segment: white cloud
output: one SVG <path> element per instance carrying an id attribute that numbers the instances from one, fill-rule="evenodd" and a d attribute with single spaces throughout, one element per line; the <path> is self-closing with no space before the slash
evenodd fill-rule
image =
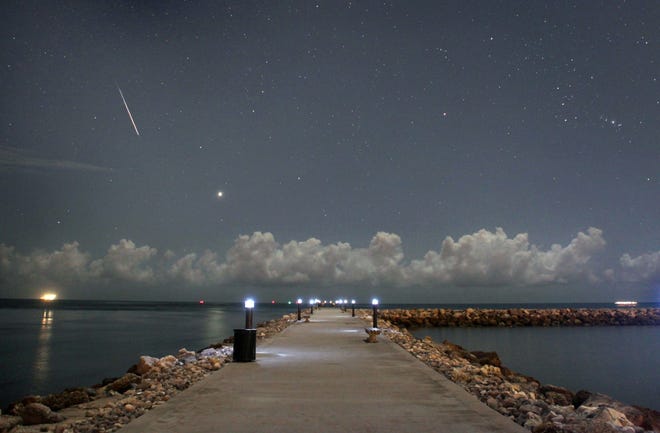
<path id="1" fill-rule="evenodd" d="M 600 229 L 589 228 L 586 234 L 581 232 L 565 247 L 555 244 L 547 251 L 542 251 L 530 244 L 526 233 L 518 234 L 510 239 L 502 228 L 497 228 L 494 233 L 484 229 L 470 235 L 463 236 L 456 242 L 449 236 L 443 241 L 440 252 L 429 251 L 422 260 L 413 260 L 408 269 L 408 281 L 413 284 L 430 285 L 441 283 L 461 285 L 501 285 L 505 284 L 522 285 L 531 285 L 566 281 L 591 276 L 587 265 L 593 254 L 604 247 L 605 243 Z"/>
<path id="2" fill-rule="evenodd" d="M 174 280 L 194 285 L 206 285 L 214 283 L 219 283 L 222 279 L 222 266 L 218 261 L 218 254 L 207 250 L 200 256 L 194 253 L 188 254 L 175 261 L 167 271 L 167 275 Z M 169 250 L 166 254 L 166 258 L 174 259 L 173 253 Z"/>
<path id="3" fill-rule="evenodd" d="M 156 274 L 150 264 L 150 260 L 156 256 L 157 250 L 148 246 L 136 247 L 135 243 L 129 240 L 121 239 L 118 244 L 111 246 L 108 250 L 107 254 L 101 259 L 93 261 L 89 267 L 90 275 L 104 279 L 145 283 L 154 283 L 156 279 Z"/>
<path id="4" fill-rule="evenodd" d="M 249 284 L 259 286 L 283 285 L 332 286 L 350 285 L 399 287 L 455 285 L 460 286 L 534 285 L 588 280 L 594 276 L 590 259 L 606 245 L 600 229 L 592 228 L 580 233 L 566 246 L 553 245 L 545 251 L 531 244 L 525 232 L 510 237 L 500 227 L 493 232 L 483 229 L 455 240 L 449 236 L 443 240 L 439 251 L 428 251 L 424 257 L 405 263 L 401 238 L 397 234 L 378 232 L 366 248 L 353 248 L 350 244 L 341 242 L 325 245 L 316 238 L 279 244 L 271 233 L 261 232 L 239 236 L 224 258 L 216 252 L 208 250 L 200 254 L 192 253 L 180 257 L 168 250 L 162 253 L 148 245 L 138 246 L 131 240 L 123 239 L 111 246 L 102 258 L 92 259 L 89 254 L 81 251 L 76 241 L 51 252 L 37 251 L 23 256 L 10 246 L 0 244 L 0 289 L 6 292 L 8 287 L 30 287 L 37 284 L 50 283 L 66 286 L 88 287 L 130 283 L 137 286 L 182 285 L 193 287 Z M 621 259 L 619 276 L 628 280 L 658 278 L 660 258 L 659 252 L 632 258 L 626 253 Z"/>
<path id="5" fill-rule="evenodd" d="M 660 281 L 660 251 L 644 254 L 636 257 L 632 257 L 627 253 L 622 256 L 619 261 L 620 269 L 620 279 L 629 282 L 635 282 Z M 611 270 L 609 270 L 611 275 Z"/>
<path id="6" fill-rule="evenodd" d="M 221 274 L 223 279 L 238 282 L 262 284 L 288 284 L 303 283 L 321 285 L 327 285 L 353 283 L 363 283 L 376 284 L 382 282 L 388 282 L 394 278 L 399 278 L 402 273 L 401 262 L 403 256 L 399 235 L 378 232 L 367 249 L 354 249 L 347 243 L 337 243 L 324 246 L 319 239 L 311 238 L 303 242 L 291 241 L 282 246 L 277 243 L 271 233 L 256 232 L 251 236 L 240 236 L 227 254 L 227 261 L 222 267 Z"/>
<path id="7" fill-rule="evenodd" d="M 90 254 L 80 251 L 78 242 L 64 244 L 60 249 L 50 252 L 38 250 L 26 255 L 18 254 L 14 248 L 0 243 L 0 283 L 4 286 L 21 288 L 35 288 L 46 285 L 65 286 L 76 286 L 109 282 L 119 282 L 124 281 L 142 283 L 154 283 L 157 275 L 149 263 L 157 254 L 157 250 L 147 246 L 136 247 L 133 241 L 122 239 L 119 243 L 110 247 L 107 253 L 103 258 L 92 261 Z"/>
<path id="8" fill-rule="evenodd" d="M 89 254 L 81 252 L 77 242 L 62 245 L 62 249 L 52 252 L 37 250 L 28 255 L 21 255 L 15 252 L 15 248 L 0 244 L 0 267 L 3 283 L 29 286 L 58 283 L 63 284 L 75 284 L 86 279 L 87 275 L 87 265 L 90 259 Z"/>

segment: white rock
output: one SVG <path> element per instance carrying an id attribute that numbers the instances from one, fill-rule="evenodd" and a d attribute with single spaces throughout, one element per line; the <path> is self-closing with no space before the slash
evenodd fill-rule
<path id="1" fill-rule="evenodd" d="M 631 423 L 623 413 L 611 408 L 605 407 L 601 407 L 598 411 L 593 419 L 603 421 L 617 427 L 633 427 L 634 429 L 634 424 Z"/>

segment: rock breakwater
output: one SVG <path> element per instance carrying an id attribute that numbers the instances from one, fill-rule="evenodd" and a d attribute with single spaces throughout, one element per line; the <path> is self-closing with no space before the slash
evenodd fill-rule
<path id="1" fill-rule="evenodd" d="M 399 322 L 412 327 L 409 317 L 421 317 L 417 311 L 406 313 L 402 310 L 389 310 L 380 315 L 380 325 L 383 334 L 416 357 L 468 391 L 485 404 L 535 433 L 625 433 L 660 432 L 660 412 L 619 402 L 606 395 L 582 390 L 575 392 L 562 387 L 541 383 L 534 378 L 513 371 L 503 366 L 496 352 L 470 352 L 448 341 L 438 343 L 429 338 L 417 339 L 403 326 L 399 328 Z M 405 317 L 395 325 L 385 317 Z M 367 320 L 371 319 L 368 310 L 361 310 L 361 317 Z M 415 321 L 415 326 L 424 326 Z"/>
<path id="2" fill-rule="evenodd" d="M 452 326 L 459 327 L 475 327 L 480 326 L 487 327 L 541 326 L 543 327 L 558 326 L 660 326 L 660 308 L 576 309 L 571 308 L 553 309 L 482 309 L 469 308 L 464 310 L 442 309 L 394 309 L 382 310 L 379 314 L 382 319 L 387 320 L 398 326 L 407 328 Z"/>
<path id="3" fill-rule="evenodd" d="M 29 433 L 44 432 L 67 433 L 101 433 L 114 432 L 152 408 L 168 401 L 171 397 L 219 369 L 232 359 L 232 337 L 197 351 L 180 349 L 176 355 L 169 355 L 159 358 L 148 356 L 141 356 L 136 364 L 129 368 L 128 372 L 122 377 L 105 379 L 101 384 L 87 388 L 72 388 L 59 393 L 46 396 L 28 396 L 9 406 L 7 413 L 0 415 L 0 433 Z M 279 319 L 257 324 L 257 339 L 267 338 L 281 331 L 295 321 L 295 314 L 289 314 Z"/>

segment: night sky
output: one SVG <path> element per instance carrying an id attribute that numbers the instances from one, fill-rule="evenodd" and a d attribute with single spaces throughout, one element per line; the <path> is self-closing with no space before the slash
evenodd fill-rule
<path id="1" fill-rule="evenodd" d="M 4 1 L 1 15 L 0 234 L 0 297 L 32 297 L 49 288 L 65 298 L 176 300 L 235 300 L 246 294 L 281 300 L 306 295 L 367 298 L 373 295 L 395 302 L 608 302 L 620 299 L 660 302 L 660 61 L 660 8 L 657 1 L 455 1 L 347 2 L 343 1 L 203 2 L 20 1 Z"/>

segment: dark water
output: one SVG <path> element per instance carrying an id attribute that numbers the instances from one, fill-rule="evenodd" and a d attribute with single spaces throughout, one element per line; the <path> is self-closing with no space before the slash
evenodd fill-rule
<path id="1" fill-rule="evenodd" d="M 92 385 L 107 377 L 121 376 L 141 355 L 162 356 L 175 353 L 183 346 L 194 351 L 233 335 L 233 328 L 242 328 L 246 323 L 242 304 L 217 304 L 89 301 L 56 301 L 46 308 L 40 300 L 0 300 L 0 409 L 27 394 L 46 394 L 60 391 L 67 387 Z M 497 350 L 507 367 L 534 376 L 545 382 L 565 386 L 574 390 L 582 388 L 606 393 L 627 402 L 658 408 L 660 328 L 639 327 L 617 328 L 601 328 L 425 329 L 421 333 L 434 333 L 433 338 L 441 341 L 446 338 L 473 350 Z M 295 311 L 295 305 L 280 304 L 257 304 L 254 313 L 254 324 Z M 610 307 L 610 304 L 573 305 L 569 304 L 521 305 L 480 305 L 481 308 L 549 307 Z M 382 305 L 381 308 L 467 308 L 475 305 Z"/>
<path id="2" fill-rule="evenodd" d="M 551 328 L 535 327 L 501 328 L 425 328 L 414 330 L 413 334 L 420 339 L 427 336 L 438 342 L 449 340 L 471 351 L 496 351 L 504 365 L 515 371 L 537 378 L 540 382 L 562 386 L 575 391 L 582 389 L 607 394 L 621 401 L 660 410 L 660 326 L 631 326 L 627 327 L 563 327 Z"/>
<path id="3" fill-rule="evenodd" d="M 67 387 L 92 385 L 101 382 L 102 378 L 121 376 L 141 355 L 162 356 L 175 353 L 182 347 L 197 350 L 233 335 L 233 329 L 245 327 L 245 315 L 241 304 L 152 303 L 134 302 L 56 301 L 46 308 L 40 300 L 0 300 L 0 409 L 27 394 L 46 394 L 60 391 Z M 283 304 L 255 306 L 254 324 L 275 318 L 294 311 L 295 306 Z"/>

